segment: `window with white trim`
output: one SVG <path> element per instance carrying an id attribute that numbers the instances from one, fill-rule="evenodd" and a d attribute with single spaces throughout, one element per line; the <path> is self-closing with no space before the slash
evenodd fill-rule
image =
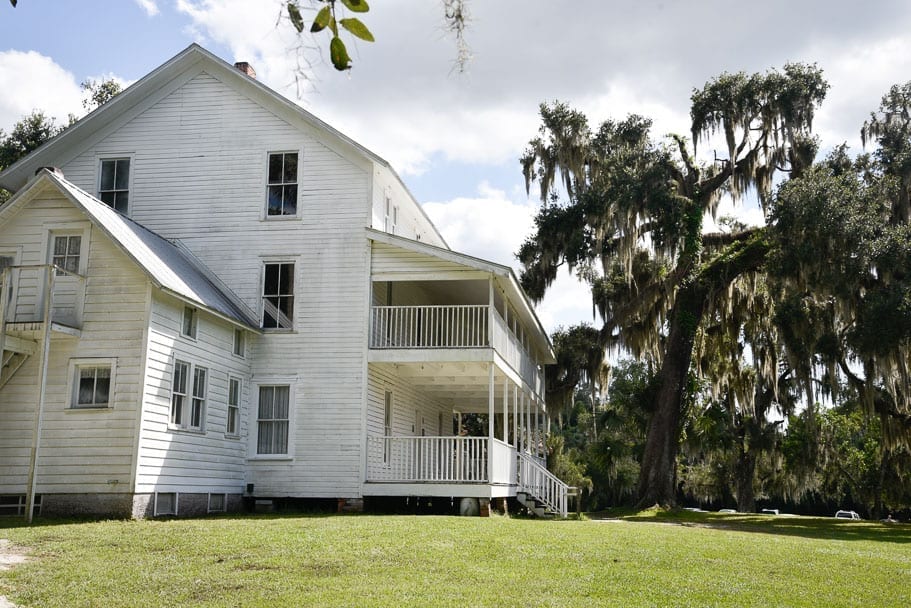
<path id="1" fill-rule="evenodd" d="M 111 406 L 111 401 L 113 385 L 113 363 L 109 360 L 94 361 L 88 360 L 83 360 L 72 363 L 73 375 L 73 386 L 71 402 L 71 408 L 78 409 L 101 408 L 107 408 Z"/>
<path id="2" fill-rule="evenodd" d="M 234 328 L 233 349 L 233 354 L 239 357 L 245 357 L 245 330 L 238 328 Z"/>
<path id="3" fill-rule="evenodd" d="M 198 312 L 196 308 L 185 306 L 183 310 L 181 334 L 185 336 L 196 340 L 198 317 Z"/>
<path id="4" fill-rule="evenodd" d="M 298 180 L 298 152 L 284 152 L 282 153 L 270 153 L 268 157 L 267 202 L 267 217 L 297 216 Z"/>
<path id="5" fill-rule="evenodd" d="M 259 399 L 257 411 L 257 428 L 256 455 L 288 455 L 289 420 L 290 408 L 290 385 L 261 385 L 259 389 Z"/>
<path id="6" fill-rule="evenodd" d="M 293 325 L 294 283 L 295 266 L 293 262 L 264 263 L 263 302 L 262 327 L 268 329 L 291 329 Z"/>
<path id="7" fill-rule="evenodd" d="M 60 268 L 56 273 L 59 276 L 66 273 L 62 271 L 78 274 L 80 265 L 81 249 L 81 243 L 82 239 L 81 235 L 54 235 L 53 240 L 52 263 Z"/>
<path id="8" fill-rule="evenodd" d="M 129 190 L 130 158 L 117 158 L 115 159 L 101 159 L 99 187 L 99 199 L 121 213 L 127 214 L 129 209 Z"/>
<path id="9" fill-rule="evenodd" d="M 204 428 L 206 405 L 207 383 L 207 368 L 194 366 L 185 361 L 175 360 L 172 384 L 172 396 L 171 401 L 170 424 L 174 427 L 181 429 L 200 431 Z M 192 384 L 189 383 L 192 376 Z"/>
<path id="10" fill-rule="evenodd" d="M 226 430 L 226 435 L 239 436 L 239 425 L 241 390 L 241 379 L 229 376 L 227 407 Z"/>

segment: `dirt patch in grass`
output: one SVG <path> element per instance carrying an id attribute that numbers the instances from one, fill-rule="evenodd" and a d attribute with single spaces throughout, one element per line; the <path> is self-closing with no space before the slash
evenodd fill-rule
<path id="1" fill-rule="evenodd" d="M 6 539 L 0 539 L 0 571 L 9 569 L 28 560 L 22 549 L 14 546 Z M 16 605 L 11 602 L 4 596 L 0 594 L 0 608 L 16 608 Z"/>

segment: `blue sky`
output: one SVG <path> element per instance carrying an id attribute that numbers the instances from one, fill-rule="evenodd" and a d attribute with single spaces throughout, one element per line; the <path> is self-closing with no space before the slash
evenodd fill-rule
<path id="1" fill-rule="evenodd" d="M 765 0 L 762 5 L 726 0 L 579 0 L 563 3 L 546 0 L 471 0 L 468 39 L 474 57 L 465 74 L 454 72 L 455 45 L 443 30 L 438 0 L 376 0 L 363 18 L 378 40 L 352 46 L 354 69 L 348 74 L 335 73 L 322 57 L 325 38 L 299 53 L 295 36 L 281 15 L 281 0 L 19 0 L 17 9 L 0 0 L 0 128 L 6 129 L 34 107 L 62 119 L 82 112 L 79 83 L 86 79 L 112 76 L 126 83 L 138 79 L 195 41 L 227 61 L 250 60 L 261 80 L 390 161 L 456 250 L 516 266 L 512 254 L 530 231 L 539 201 L 526 196 L 517 159 L 538 127 L 537 108 L 542 101 L 560 99 L 588 113 L 593 122 L 634 112 L 654 118 L 656 134 L 689 131 L 688 102 L 691 91 L 722 71 L 762 71 L 792 61 L 817 62 L 833 87 L 815 123 L 824 148 L 846 142 L 857 151 L 859 127 L 891 84 L 911 79 L 911 5 L 904 0 L 800 0 Z M 587 292 L 567 276 L 560 278 L 538 310 L 547 328 L 593 319 Z M 293 76 L 300 61 L 312 63 L 302 88 Z M 726 210 L 757 221 L 756 208 Z"/>

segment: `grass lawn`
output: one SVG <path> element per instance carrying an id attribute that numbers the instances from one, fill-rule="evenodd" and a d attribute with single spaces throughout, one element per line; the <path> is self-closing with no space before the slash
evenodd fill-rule
<path id="1" fill-rule="evenodd" d="M 612 521 L 545 521 L 500 517 L 486 519 L 436 516 L 231 516 L 190 520 L 111 521 L 76 523 L 41 520 L 31 528 L 10 520 L 0 520 L 0 535 L 32 557 L 30 561 L 0 574 L 0 592 L 22 607 L 309 606 L 563 606 L 579 608 L 590 606 L 911 606 L 911 526 L 828 519 L 682 513 L 643 512 Z"/>

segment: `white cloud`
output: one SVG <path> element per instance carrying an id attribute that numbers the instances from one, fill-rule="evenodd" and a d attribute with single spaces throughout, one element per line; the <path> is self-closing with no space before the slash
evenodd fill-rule
<path id="1" fill-rule="evenodd" d="M 0 90 L 15 93 L 0 95 L 0 128 L 7 131 L 21 118 L 35 109 L 42 110 L 46 115 L 56 118 L 58 124 L 66 124 L 69 113 L 79 115 L 84 111 L 81 104 L 82 92 L 75 77 L 56 63 L 50 58 L 33 51 L 25 52 L 12 51 L 0 52 Z"/>
<path id="2" fill-rule="evenodd" d="M 160 11 L 155 0 L 135 0 L 138 5 L 146 12 L 147 16 L 152 17 L 158 15 Z"/>
<path id="3" fill-rule="evenodd" d="M 477 188 L 478 197 L 472 198 L 459 198 L 444 202 L 428 202 L 423 205 L 425 211 L 443 235 L 449 245 L 455 250 L 518 269 L 518 264 L 514 254 L 524 240 L 531 232 L 537 205 L 529 200 L 519 203 L 510 200 L 503 191 L 492 188 L 483 181 Z"/>

